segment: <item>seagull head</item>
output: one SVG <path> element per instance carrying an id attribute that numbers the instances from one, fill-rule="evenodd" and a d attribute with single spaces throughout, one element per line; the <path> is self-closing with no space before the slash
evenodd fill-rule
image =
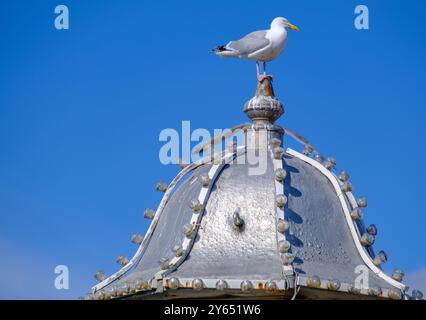
<path id="1" fill-rule="evenodd" d="M 292 24 L 285 18 L 281 17 L 278 17 L 274 19 L 271 24 L 271 29 L 276 28 L 282 28 L 296 30 L 296 31 L 299 30 L 298 27 Z"/>

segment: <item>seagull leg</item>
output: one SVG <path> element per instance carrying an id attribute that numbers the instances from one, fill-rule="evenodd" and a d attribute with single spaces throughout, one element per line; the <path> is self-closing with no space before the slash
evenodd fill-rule
<path id="1" fill-rule="evenodd" d="M 267 78 L 272 79 L 272 76 L 266 74 L 266 63 L 267 62 L 263 61 L 263 73 L 261 76 L 259 70 L 259 66 L 258 62 L 256 62 L 257 66 L 258 73 L 257 76 L 259 82 L 261 82 Z"/>
<path id="2" fill-rule="evenodd" d="M 259 67 L 259 63 L 260 62 L 256 61 L 256 66 L 257 76 L 259 76 L 260 72 Z"/>

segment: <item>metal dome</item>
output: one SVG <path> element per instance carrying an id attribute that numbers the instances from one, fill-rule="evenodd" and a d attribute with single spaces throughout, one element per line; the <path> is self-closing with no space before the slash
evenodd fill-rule
<path id="1" fill-rule="evenodd" d="M 397 272 L 393 277 L 386 275 L 379 266 L 388 259 L 383 251 L 375 254 L 372 246 L 377 230 L 374 226 L 365 228 L 360 208 L 367 206 L 365 198 L 355 200 L 347 172 L 334 173 L 335 159 L 324 159 L 307 140 L 289 130 L 273 124 L 284 112 L 282 105 L 274 96 L 271 80 L 267 78 L 257 85 L 256 94 L 245 106 L 244 111 L 254 123 L 237 126 L 233 133 L 244 132 L 245 143 L 186 166 L 168 186 L 159 187 L 165 194 L 155 213 L 148 211 L 145 216 L 154 218 L 144 238 L 135 237 L 135 241 L 141 245 L 132 260 L 122 262 L 124 267 L 109 278 L 98 277 L 101 282 L 92 289 L 91 299 L 119 298 L 140 299 L 213 298 L 266 298 L 343 299 L 378 298 L 403 299 L 406 286 L 401 283 L 402 274 Z M 287 134 L 303 144 L 303 153 L 285 147 L 283 137 Z M 253 172 L 252 154 L 256 154 L 258 159 L 265 159 L 263 172 Z"/>

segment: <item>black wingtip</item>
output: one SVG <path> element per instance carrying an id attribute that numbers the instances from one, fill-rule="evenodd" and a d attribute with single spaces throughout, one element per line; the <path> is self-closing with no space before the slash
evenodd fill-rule
<path id="1" fill-rule="evenodd" d="M 220 45 L 215 48 L 211 50 L 216 53 L 219 52 L 227 51 L 226 47 L 224 45 Z"/>

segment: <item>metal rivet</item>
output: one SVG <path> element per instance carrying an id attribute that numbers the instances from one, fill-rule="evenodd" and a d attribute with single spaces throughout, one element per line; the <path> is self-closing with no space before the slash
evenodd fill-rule
<path id="1" fill-rule="evenodd" d="M 159 262 L 160 266 L 161 269 L 164 270 L 168 269 L 170 265 L 169 259 L 167 258 L 161 258 Z"/>
<path id="2" fill-rule="evenodd" d="M 144 218 L 151 219 L 153 219 L 155 215 L 155 212 L 151 209 L 147 208 L 146 210 L 145 208 L 144 214 Z"/>
<path id="3" fill-rule="evenodd" d="M 195 213 L 199 213 L 201 209 L 201 204 L 199 200 L 197 199 L 195 199 L 190 202 L 190 207 Z"/>
<path id="4" fill-rule="evenodd" d="M 317 162 L 322 163 L 324 162 L 324 157 L 320 154 L 316 154 L 315 157 L 314 157 Z"/>
<path id="5" fill-rule="evenodd" d="M 364 233 L 361 238 L 360 241 L 363 246 L 369 246 L 373 245 L 374 241 L 375 241 L 375 237 L 373 235 L 366 233 Z"/>
<path id="6" fill-rule="evenodd" d="M 356 208 L 352 210 L 350 214 L 352 218 L 356 220 L 357 219 L 361 219 L 362 217 L 362 213 L 360 209 L 358 208 Z"/>
<path id="7" fill-rule="evenodd" d="M 283 233 L 289 229 L 289 224 L 286 220 L 280 219 L 279 218 L 277 225 L 277 231 L 281 233 Z"/>
<path id="8" fill-rule="evenodd" d="M 309 145 L 305 145 L 303 152 L 303 153 L 305 156 L 309 156 L 313 151 L 313 147 Z"/>
<path id="9" fill-rule="evenodd" d="M 123 266 L 127 265 L 129 263 L 129 259 L 128 261 L 127 257 L 120 255 L 122 256 L 118 256 L 116 260 L 117 263 Z"/>
<path id="10" fill-rule="evenodd" d="M 295 255 L 291 253 L 287 253 L 289 252 L 282 254 L 281 253 L 281 258 L 284 265 L 289 265 L 294 261 Z"/>
<path id="11" fill-rule="evenodd" d="M 168 188 L 168 184 L 167 184 L 163 181 L 159 181 L 156 185 L 156 190 L 160 192 L 166 192 L 166 191 Z"/>
<path id="12" fill-rule="evenodd" d="M 364 197 L 360 197 L 357 202 L 358 206 L 361 207 L 367 207 L 367 199 Z"/>
<path id="13" fill-rule="evenodd" d="M 282 194 L 278 194 L 280 195 L 277 195 L 275 200 L 276 204 L 276 206 L 280 208 L 284 207 L 287 202 L 287 197 L 284 195 Z"/>
<path id="14" fill-rule="evenodd" d="M 184 251 L 183 248 L 179 245 L 175 245 L 172 250 L 175 254 L 176 257 L 178 257 L 182 256 Z"/>
<path id="15" fill-rule="evenodd" d="M 341 284 L 339 280 L 335 279 L 334 280 L 330 280 L 327 284 L 327 288 L 331 290 L 338 290 L 340 288 Z"/>
<path id="16" fill-rule="evenodd" d="M 97 271 L 94 276 L 97 281 L 101 282 L 105 280 L 106 278 L 105 272 L 101 270 L 99 271 Z"/>
<path id="17" fill-rule="evenodd" d="M 350 182 L 346 182 L 342 184 L 341 189 L 344 192 L 351 192 L 352 190 L 352 184 Z"/>
<path id="18" fill-rule="evenodd" d="M 324 165 L 328 170 L 332 170 L 336 165 L 336 160 L 334 158 L 330 157 L 329 157 L 324 164 Z"/>
<path id="19" fill-rule="evenodd" d="M 378 232 L 378 231 L 377 227 L 373 224 L 369 225 L 366 229 L 366 232 L 370 234 L 371 235 L 376 236 Z"/>
<path id="20" fill-rule="evenodd" d="M 137 280 L 135 283 L 135 288 L 138 290 L 144 290 L 148 288 L 149 288 L 149 284 L 148 281 L 144 280 Z"/>
<path id="21" fill-rule="evenodd" d="M 112 288 L 107 288 L 106 293 L 106 297 L 107 295 L 109 299 L 112 299 L 117 296 L 117 292 L 115 287 L 110 287 Z"/>
<path id="22" fill-rule="evenodd" d="M 379 287 L 372 287 L 368 289 L 368 294 L 374 296 L 380 296 L 382 292 L 382 289 Z"/>
<path id="23" fill-rule="evenodd" d="M 127 285 L 126 283 L 122 285 L 119 290 L 119 295 L 124 296 L 128 295 L 130 291 L 130 287 L 128 283 Z"/>
<path id="24" fill-rule="evenodd" d="M 412 290 L 412 292 L 411 299 L 416 300 L 422 300 L 423 298 L 423 293 L 419 290 L 416 289 Z"/>
<path id="25" fill-rule="evenodd" d="M 240 210 L 242 210 L 238 207 L 234 212 L 232 217 L 234 226 L 240 231 L 244 224 L 244 220 L 240 217 Z"/>
<path id="26" fill-rule="evenodd" d="M 228 287 L 228 285 L 226 281 L 224 280 L 218 280 L 216 283 L 216 289 L 220 291 L 226 290 Z"/>
<path id="27" fill-rule="evenodd" d="M 192 234 L 194 229 L 192 224 L 185 224 L 183 228 L 183 231 L 184 233 L 188 238 L 191 237 Z"/>
<path id="28" fill-rule="evenodd" d="M 388 297 L 394 300 L 400 300 L 402 295 L 400 291 L 396 290 L 391 290 L 393 289 L 389 290 L 388 291 Z"/>
<path id="29" fill-rule="evenodd" d="M 348 292 L 355 294 L 359 294 L 361 293 L 361 289 L 352 284 L 351 283 L 348 287 Z"/>
<path id="30" fill-rule="evenodd" d="M 345 171 L 341 171 L 339 175 L 339 179 L 343 182 L 347 182 L 345 181 L 349 180 L 349 174 Z"/>
<path id="31" fill-rule="evenodd" d="M 268 290 L 274 291 L 278 290 L 278 286 L 277 286 L 276 282 L 271 280 L 272 281 L 268 281 L 265 285 L 265 288 Z"/>
<path id="32" fill-rule="evenodd" d="M 179 288 L 180 284 L 179 279 L 174 277 L 168 280 L 169 288 L 171 289 L 175 289 Z"/>
<path id="33" fill-rule="evenodd" d="M 387 255 L 383 250 L 379 252 L 378 252 L 375 257 L 373 261 L 373 263 L 377 266 L 378 266 L 386 262 L 387 262 Z"/>
<path id="34" fill-rule="evenodd" d="M 194 279 L 192 282 L 192 288 L 197 291 L 199 291 L 203 289 L 204 285 L 202 280 L 200 279 Z"/>
<path id="35" fill-rule="evenodd" d="M 282 240 L 278 242 L 278 249 L 280 253 L 285 253 L 290 249 L 291 245 L 289 241 L 285 240 Z"/>
<path id="36" fill-rule="evenodd" d="M 131 242 L 135 244 L 141 244 L 143 240 L 143 239 L 142 235 L 138 234 L 133 234 L 131 238 Z"/>
<path id="37" fill-rule="evenodd" d="M 281 146 L 282 141 L 280 139 L 276 138 L 272 138 L 270 142 L 273 147 L 276 148 Z"/>
<path id="38" fill-rule="evenodd" d="M 279 147 L 277 147 L 273 149 L 274 160 L 275 159 L 277 159 L 278 160 L 283 158 L 285 152 L 283 148 Z"/>
<path id="39" fill-rule="evenodd" d="M 392 278 L 395 280 L 399 282 L 401 282 L 403 279 L 404 275 L 405 275 L 403 271 L 399 269 L 396 269 L 393 271 Z"/>
<path id="40" fill-rule="evenodd" d="M 200 177 L 200 181 L 203 187 L 208 187 L 210 183 L 211 179 L 210 178 L 206 173 L 205 175 L 201 175 Z"/>
<path id="41" fill-rule="evenodd" d="M 275 179 L 280 182 L 282 182 L 285 178 L 287 174 L 287 173 L 284 169 L 280 168 L 279 168 L 275 170 Z"/>
<path id="42" fill-rule="evenodd" d="M 308 287 L 319 288 L 321 285 L 321 281 L 319 277 L 315 275 L 308 278 L 306 283 Z"/>
<path id="43" fill-rule="evenodd" d="M 243 292 L 247 292 L 252 290 L 253 288 L 253 284 L 248 280 L 244 280 L 246 281 L 242 281 L 240 287 Z"/>

